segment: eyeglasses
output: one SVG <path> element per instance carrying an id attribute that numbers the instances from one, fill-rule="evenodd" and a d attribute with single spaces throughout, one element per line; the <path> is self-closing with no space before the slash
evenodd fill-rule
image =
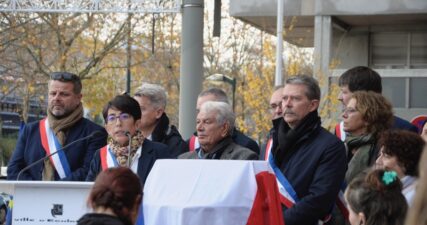
<path id="1" fill-rule="evenodd" d="M 72 73 L 64 72 L 54 72 L 50 74 L 50 79 L 52 80 L 69 81 L 80 81 L 80 78 L 76 75 Z"/>
<path id="2" fill-rule="evenodd" d="M 358 110 L 354 108 L 344 108 L 342 111 L 343 114 L 351 114 L 357 112 L 358 112 Z"/>
<path id="3" fill-rule="evenodd" d="M 120 122 L 128 121 L 132 116 L 130 114 L 126 113 L 122 113 L 118 115 L 117 116 L 113 114 L 107 116 L 107 124 L 112 124 L 116 122 L 118 118 Z"/>
<path id="4" fill-rule="evenodd" d="M 282 104 L 281 101 L 277 103 L 272 103 L 270 106 L 270 111 L 273 112 L 277 110 L 277 109 L 281 109 L 282 108 Z"/>

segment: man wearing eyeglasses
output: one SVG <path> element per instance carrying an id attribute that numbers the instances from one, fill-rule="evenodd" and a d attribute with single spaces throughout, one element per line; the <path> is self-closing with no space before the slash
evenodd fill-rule
<path id="1" fill-rule="evenodd" d="M 282 97 L 283 85 L 281 85 L 275 87 L 269 103 L 270 105 L 269 111 L 271 116 L 271 120 L 274 121 L 274 120 L 282 118 L 283 114 L 281 100 L 282 102 Z M 264 146 L 263 145 L 261 151 L 260 155 L 260 159 L 262 159 L 267 160 L 272 148 L 273 144 L 272 141 L 274 140 L 272 139 L 274 130 L 273 127 L 269 132 L 269 133 L 266 139 L 267 140 Z"/>
<path id="2" fill-rule="evenodd" d="M 51 74 L 48 84 L 48 102 L 47 117 L 40 121 L 29 123 L 25 126 L 20 135 L 14 152 L 9 163 L 7 172 L 9 180 L 42 180 L 51 181 L 55 180 L 78 181 L 83 181 L 87 174 L 90 163 L 96 150 L 105 145 L 107 134 L 104 128 L 84 118 L 83 117 L 83 107 L 81 102 L 82 96 L 81 92 L 82 88 L 82 84 L 80 79 L 77 75 L 66 72 L 55 72 Z M 41 163 L 31 164 L 53 152 L 58 152 Z M 94 137 L 85 139 L 96 131 L 100 133 Z M 24 170 L 28 166 L 30 167 Z"/>

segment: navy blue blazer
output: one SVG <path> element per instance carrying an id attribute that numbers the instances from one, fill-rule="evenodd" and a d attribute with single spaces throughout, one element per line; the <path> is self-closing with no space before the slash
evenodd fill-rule
<path id="1" fill-rule="evenodd" d="M 107 133 L 104 128 L 84 118 L 83 118 L 67 131 L 66 140 L 64 146 L 73 141 L 87 136 L 96 130 L 101 131 L 100 135 L 88 139 L 80 142 L 77 142 L 64 149 L 72 174 L 61 180 L 72 181 L 84 181 L 87 174 L 92 157 L 96 150 L 106 145 Z M 16 147 L 9 162 L 7 172 L 7 180 L 16 180 L 19 172 L 28 165 L 46 156 L 46 152 L 42 146 L 39 128 L 39 121 L 26 124 L 19 136 Z M 41 180 L 44 163 L 40 162 L 21 174 L 19 180 Z M 55 169 L 55 180 L 60 180 L 60 179 Z"/>
<path id="2" fill-rule="evenodd" d="M 157 159 L 166 159 L 171 158 L 169 150 L 167 145 L 161 143 L 155 142 L 145 139 L 142 146 L 141 156 L 139 157 L 137 174 L 144 185 L 146 179 L 154 164 Z M 89 173 L 86 178 L 86 181 L 95 181 L 96 177 L 102 170 L 100 154 L 100 150 L 97 150 L 90 165 Z"/>

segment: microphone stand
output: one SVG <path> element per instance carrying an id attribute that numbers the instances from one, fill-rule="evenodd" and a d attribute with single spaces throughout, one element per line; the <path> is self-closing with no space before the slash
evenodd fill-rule
<path id="1" fill-rule="evenodd" d="M 125 134 L 128 138 L 129 142 L 128 143 L 128 156 L 127 163 L 127 167 L 131 169 L 131 164 L 130 166 L 131 159 L 130 161 L 131 151 L 131 135 L 129 131 L 126 131 Z"/>

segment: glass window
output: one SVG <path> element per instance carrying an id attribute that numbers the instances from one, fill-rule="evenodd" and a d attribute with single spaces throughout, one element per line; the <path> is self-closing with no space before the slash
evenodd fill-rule
<path id="1" fill-rule="evenodd" d="M 411 78 L 410 81 L 410 107 L 413 108 L 427 108 L 427 78 Z"/>
<path id="2" fill-rule="evenodd" d="M 407 65 L 408 42 L 408 33 L 372 33 L 371 39 L 372 59 L 372 66 L 379 68 L 403 68 Z"/>
<path id="3" fill-rule="evenodd" d="M 413 33 L 411 37 L 411 67 L 414 68 L 426 68 L 427 66 L 427 33 Z"/>
<path id="4" fill-rule="evenodd" d="M 392 103 L 393 107 L 400 108 L 404 108 L 405 106 L 405 95 L 406 91 L 405 80 L 407 78 L 383 78 L 382 80 L 382 84 L 383 90 L 382 92 L 385 97 Z"/>

